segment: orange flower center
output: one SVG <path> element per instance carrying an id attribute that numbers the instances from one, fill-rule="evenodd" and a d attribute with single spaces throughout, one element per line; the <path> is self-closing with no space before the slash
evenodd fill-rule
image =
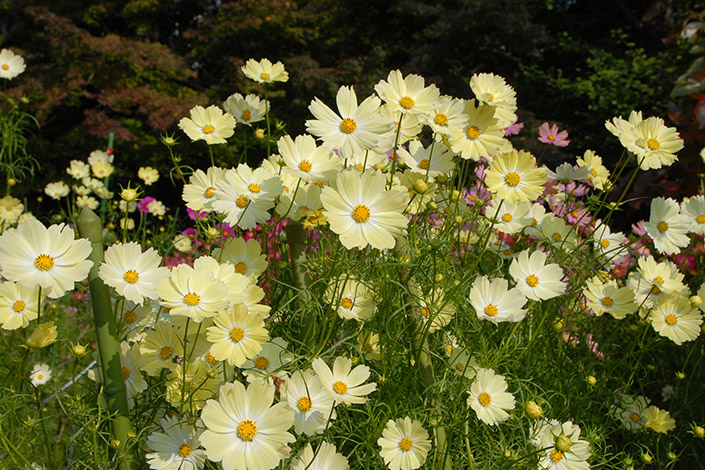
<path id="1" fill-rule="evenodd" d="M 405 96 L 400 99 L 399 103 L 402 108 L 407 109 L 407 110 L 412 108 L 415 104 L 415 103 L 414 99 L 408 96 Z"/>
<path id="2" fill-rule="evenodd" d="M 563 455 L 559 450 L 555 449 L 551 451 L 550 459 L 555 463 L 557 463 L 563 460 Z"/>
<path id="3" fill-rule="evenodd" d="M 413 445 L 413 441 L 408 438 L 404 438 L 400 441 L 399 446 L 402 450 L 406 452 L 412 449 Z"/>
<path id="4" fill-rule="evenodd" d="M 235 272 L 239 274 L 243 274 L 243 275 L 247 272 L 248 266 L 245 262 L 241 261 L 240 261 L 235 264 Z"/>
<path id="5" fill-rule="evenodd" d="M 696 218 L 696 222 L 699 224 L 705 224 L 705 214 L 699 214 Z"/>
<path id="6" fill-rule="evenodd" d="M 485 392 L 483 392 L 478 396 L 478 400 L 482 406 L 489 406 L 491 402 L 491 398 L 490 395 Z"/>
<path id="7" fill-rule="evenodd" d="M 676 325 L 678 321 L 677 317 L 673 314 L 669 314 L 665 319 L 666 323 L 671 326 L 672 326 Z"/>
<path id="8" fill-rule="evenodd" d="M 352 119 L 348 118 L 342 120 L 340 124 L 340 131 L 346 134 L 350 134 L 354 132 L 356 130 L 357 126 L 356 122 Z"/>
<path id="9" fill-rule="evenodd" d="M 476 126 L 472 125 L 471 126 L 470 125 L 466 131 L 466 133 L 467 137 L 471 140 L 475 140 L 480 137 L 481 133 L 480 128 Z"/>
<path id="10" fill-rule="evenodd" d="M 364 205 L 357 205 L 354 209 L 352 215 L 353 219 L 359 223 L 364 223 L 369 219 L 371 214 L 369 208 Z"/>
<path id="11" fill-rule="evenodd" d="M 502 220 L 507 223 L 512 221 L 513 219 L 512 215 L 508 213 L 507 213 L 502 216 Z"/>
<path id="12" fill-rule="evenodd" d="M 298 166 L 299 170 L 305 173 L 306 173 L 310 172 L 312 168 L 312 164 L 308 161 L 304 160 L 300 162 Z"/>
<path id="13" fill-rule="evenodd" d="M 249 201 L 248 201 L 247 197 L 243 196 L 241 196 L 236 199 L 235 203 L 237 207 L 243 209 L 246 207 L 247 207 Z"/>
<path id="14" fill-rule="evenodd" d="M 264 72 L 260 74 L 260 78 L 263 80 L 267 80 L 270 79 L 270 74 Z"/>
<path id="15" fill-rule="evenodd" d="M 130 370 L 128 367 L 124 366 L 121 367 L 121 372 L 123 380 L 126 380 L 130 375 Z"/>
<path id="16" fill-rule="evenodd" d="M 535 275 L 531 274 L 532 275 L 527 276 L 526 281 L 527 284 L 531 287 L 535 287 L 539 284 L 539 280 Z"/>
<path id="17" fill-rule="evenodd" d="M 187 443 L 182 443 L 184 444 L 181 444 L 178 450 L 179 455 L 183 458 L 185 458 L 189 456 L 192 452 L 192 447 L 191 445 Z"/>
<path id="18" fill-rule="evenodd" d="M 170 358 L 171 357 L 173 353 L 173 349 L 171 346 L 167 345 L 160 349 L 159 356 L 162 360 L 166 360 Z"/>
<path id="19" fill-rule="evenodd" d="M 498 313 L 498 309 L 495 305 L 491 304 L 490 304 L 485 307 L 484 312 L 487 316 L 493 317 L 497 315 Z"/>
<path id="20" fill-rule="evenodd" d="M 439 113 L 435 115 L 434 120 L 435 123 L 441 126 L 443 126 L 447 125 L 448 121 L 448 117 L 444 114 L 443 113 Z"/>
<path id="21" fill-rule="evenodd" d="M 300 411 L 303 412 L 307 412 L 312 409 L 312 402 L 308 396 L 304 396 L 306 397 L 301 397 L 297 402 L 297 406 Z"/>
<path id="22" fill-rule="evenodd" d="M 668 231 L 669 227 L 667 223 L 664 221 L 659 221 L 657 225 L 657 228 L 660 233 L 664 233 Z"/>
<path id="23" fill-rule="evenodd" d="M 135 322 L 137 318 L 137 314 L 135 310 L 128 310 L 124 312 L 123 318 L 126 324 L 131 324 Z"/>
<path id="24" fill-rule="evenodd" d="M 605 240 L 601 240 L 600 243 L 603 248 L 603 249 L 607 249 L 610 245 L 610 244 L 609 240 L 603 239 Z"/>
<path id="25" fill-rule="evenodd" d="M 427 159 L 421 159 L 418 164 L 419 168 L 426 170 L 429 168 L 429 160 Z"/>
<path id="26" fill-rule="evenodd" d="M 25 308 L 26 307 L 26 303 L 22 300 L 17 300 L 13 305 L 13 310 L 18 313 L 22 312 Z"/>
<path id="27" fill-rule="evenodd" d="M 9 70 L 9 68 L 10 68 L 8 64 L 2 64 L 2 69 L 5 70 Z"/>
<path id="28" fill-rule="evenodd" d="M 260 370 L 265 370 L 269 367 L 270 363 L 269 359 L 266 357 L 262 356 L 255 358 L 254 363 L 255 367 Z"/>
<path id="29" fill-rule="evenodd" d="M 340 302 L 342 307 L 349 310 L 350 309 L 352 308 L 354 304 L 352 299 L 351 299 L 347 297 L 343 297 Z"/>
<path id="30" fill-rule="evenodd" d="M 237 428 L 238 432 L 238 436 L 243 440 L 248 441 L 252 441 L 257 433 L 257 426 L 253 421 L 249 420 L 244 420 L 239 424 Z"/>
<path id="31" fill-rule="evenodd" d="M 338 394 L 342 395 L 347 393 L 348 389 L 347 385 L 340 381 L 338 381 L 333 384 L 333 390 Z"/>
<path id="32" fill-rule="evenodd" d="M 238 342 L 243 339 L 244 335 L 244 331 L 240 328 L 238 327 L 234 327 L 230 332 L 230 337 L 233 342 Z"/>
<path id="33" fill-rule="evenodd" d="M 253 183 L 248 186 L 248 188 L 251 192 L 256 193 L 262 192 L 261 191 L 261 186 L 258 185 Z"/>
<path id="34" fill-rule="evenodd" d="M 54 265 L 54 260 L 51 256 L 44 254 L 40 254 L 35 260 L 35 267 L 42 271 L 47 271 L 51 269 Z"/>
<path id="35" fill-rule="evenodd" d="M 209 125 L 205 125 L 202 129 L 203 133 L 206 134 L 210 134 L 214 132 L 215 130 L 215 128 L 213 126 Z"/>
<path id="36" fill-rule="evenodd" d="M 127 283 L 132 284 L 136 283 L 139 279 L 139 273 L 134 270 L 129 270 L 124 274 L 123 278 Z"/>
<path id="37" fill-rule="evenodd" d="M 613 306 L 615 302 L 611 297 L 607 296 L 606 296 L 601 299 L 601 304 L 602 302 L 603 306 L 608 307 L 608 308 Z"/>
<path id="38" fill-rule="evenodd" d="M 185 304 L 189 306 L 193 306 L 197 305 L 200 301 L 200 296 L 195 293 L 189 293 L 184 296 L 183 300 Z"/>
<path id="39" fill-rule="evenodd" d="M 246 109 L 242 111 L 241 115 L 241 119 L 244 121 L 248 121 L 252 118 L 250 109 Z"/>
<path id="40" fill-rule="evenodd" d="M 216 189 L 216 188 L 211 186 L 206 189 L 204 193 L 205 197 L 210 198 L 211 198 L 214 196 L 214 192 Z"/>

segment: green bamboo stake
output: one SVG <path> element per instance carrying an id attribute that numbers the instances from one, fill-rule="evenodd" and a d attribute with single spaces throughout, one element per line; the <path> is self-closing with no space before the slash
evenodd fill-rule
<path id="1" fill-rule="evenodd" d="M 109 135 L 108 140 L 107 152 L 109 156 L 113 155 L 114 149 L 113 151 L 114 139 L 114 133 L 111 132 Z M 100 214 L 101 220 L 105 219 L 105 215 L 107 203 L 107 199 L 101 199 Z M 109 185 L 109 181 L 110 177 L 109 176 L 104 179 L 104 185 L 107 190 Z"/>
<path id="2" fill-rule="evenodd" d="M 417 362 L 421 383 L 426 393 L 436 382 L 428 338 L 428 334 L 418 320 L 422 316 L 414 312 L 412 298 L 408 295 L 411 278 L 411 269 L 405 269 L 400 274 L 400 283 L 407 288 L 403 296 L 404 307 L 409 334 L 412 340 L 412 353 Z M 440 457 L 435 466 L 436 470 L 453 470 L 452 458 L 448 453 L 447 433 L 439 418 L 439 423 L 434 429 L 436 441 L 436 455 Z M 406 237 L 398 237 L 394 249 L 394 255 L 401 260 L 410 259 L 410 249 Z M 440 418 L 441 405 L 433 398 L 430 404 Z"/>
<path id="3" fill-rule="evenodd" d="M 89 257 L 93 264 L 88 276 L 98 343 L 99 360 L 102 368 L 104 389 L 109 413 L 113 416 L 111 425 L 114 442 L 121 470 L 129 470 L 134 468 L 132 456 L 127 450 L 128 436 L 131 430 L 131 425 L 128 415 L 128 404 L 124 381 L 122 375 L 122 367 L 120 359 L 120 348 L 117 339 L 117 331 L 107 286 L 103 283 L 98 274 L 99 267 L 103 260 L 104 248 L 102 238 L 102 225 L 101 220 L 91 209 L 84 207 L 77 220 L 77 225 L 80 236 L 89 240 L 92 246 L 92 251 Z"/>
<path id="4" fill-rule="evenodd" d="M 305 264 L 306 260 L 306 255 L 304 250 L 306 242 L 304 229 L 301 223 L 290 219 L 285 227 L 285 232 L 287 236 L 287 241 L 291 255 L 294 283 L 298 290 L 299 300 L 299 306 L 302 308 L 310 304 L 311 298 L 311 294 L 308 289 L 309 281 Z M 303 318 L 302 335 L 303 341 L 309 346 L 314 346 L 314 336 L 313 332 L 314 324 L 314 317 L 311 313 Z"/>

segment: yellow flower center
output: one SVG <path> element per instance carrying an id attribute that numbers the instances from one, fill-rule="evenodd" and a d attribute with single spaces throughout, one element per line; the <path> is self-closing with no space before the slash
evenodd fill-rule
<path id="1" fill-rule="evenodd" d="M 651 150 L 658 150 L 660 147 L 660 143 L 655 139 L 651 138 L 647 140 L 647 147 Z"/>
<path id="2" fill-rule="evenodd" d="M 200 298 L 198 294 L 194 293 L 189 293 L 184 296 L 183 300 L 185 304 L 189 306 L 193 306 L 197 305 L 200 301 Z"/>
<path id="3" fill-rule="evenodd" d="M 137 318 L 137 313 L 133 308 L 132 310 L 128 310 L 124 312 L 123 318 L 126 324 L 131 324 L 135 322 Z"/>
<path id="4" fill-rule="evenodd" d="M 552 239 L 556 242 L 560 242 L 562 239 L 562 237 L 560 233 L 556 232 L 555 231 L 552 235 Z"/>
<path id="5" fill-rule="evenodd" d="M 266 357 L 262 356 L 255 358 L 254 363 L 255 367 L 260 370 L 265 370 L 269 367 L 270 363 L 269 359 Z"/>
<path id="6" fill-rule="evenodd" d="M 39 380 L 43 380 L 44 376 L 44 375 L 40 373 L 40 374 L 37 375 L 37 379 Z"/>
<path id="7" fill-rule="evenodd" d="M 26 303 L 22 300 L 17 300 L 13 305 L 13 310 L 18 313 L 22 312 L 25 308 L 26 307 Z"/>
<path id="8" fill-rule="evenodd" d="M 551 451 L 550 459 L 555 463 L 557 463 L 563 460 L 563 455 L 559 450 L 555 449 Z"/>
<path id="9" fill-rule="evenodd" d="M 512 221 L 513 219 L 512 215 L 508 213 L 507 213 L 502 216 L 502 220 L 507 223 Z"/>
<path id="10" fill-rule="evenodd" d="M 399 103 L 402 108 L 407 109 L 411 109 L 415 104 L 415 103 L 414 99 L 408 96 L 405 96 L 400 99 Z"/>
<path id="11" fill-rule="evenodd" d="M 527 276 L 526 281 L 527 284 L 531 287 L 535 287 L 539 284 L 539 280 L 535 275 L 531 274 L 532 275 Z"/>
<path id="12" fill-rule="evenodd" d="M 464 364 L 458 362 L 458 363 L 455 364 L 455 368 L 460 372 L 464 371 L 465 367 Z"/>
<path id="13" fill-rule="evenodd" d="M 443 113 L 439 113 L 435 115 L 434 120 L 435 123 L 441 126 L 443 126 L 447 125 L 448 121 L 448 117 L 444 114 Z"/>
<path id="14" fill-rule="evenodd" d="M 607 249 L 610 245 L 610 244 L 609 240 L 603 239 L 605 240 L 601 240 L 600 243 L 603 248 L 603 249 Z"/>
<path id="15" fill-rule="evenodd" d="M 478 400 L 482 406 L 489 406 L 491 402 L 491 398 L 490 395 L 485 392 L 483 392 L 478 396 Z"/>
<path id="16" fill-rule="evenodd" d="M 9 68 L 10 68 L 8 64 L 2 64 L 2 69 L 5 70 L 9 70 Z"/>
<path id="17" fill-rule="evenodd" d="M 606 296 L 601 299 L 601 301 L 602 305 L 609 308 L 613 306 L 615 302 L 611 297 L 607 296 Z"/>
<path id="18" fill-rule="evenodd" d="M 673 314 L 669 314 L 665 319 L 666 323 L 671 326 L 672 326 L 676 325 L 678 321 L 677 317 Z"/>
<path id="19" fill-rule="evenodd" d="M 658 276 L 657 275 L 654 279 L 654 282 L 660 285 L 663 285 L 665 281 L 664 280 L 662 277 Z"/>
<path id="20" fill-rule="evenodd" d="M 209 352 L 207 352 L 205 357 L 208 363 L 214 365 L 218 363 L 219 361 Z"/>
<path id="21" fill-rule="evenodd" d="M 213 126 L 209 125 L 205 125 L 202 129 L 203 133 L 206 134 L 210 134 L 214 132 L 215 130 L 215 128 Z"/>
<path id="22" fill-rule="evenodd" d="M 130 269 L 132 270 L 128 270 L 124 275 L 123 278 L 127 283 L 132 284 L 136 283 L 139 279 L 139 273 L 134 270 Z"/>
<path id="23" fill-rule="evenodd" d="M 235 264 L 235 272 L 239 274 L 243 274 L 243 275 L 247 272 L 248 266 L 245 262 L 241 261 L 240 261 Z"/>
<path id="24" fill-rule="evenodd" d="M 651 290 L 650 289 L 652 295 L 659 295 L 661 292 L 660 288 L 658 286 L 654 285 L 652 285 Z"/>
<path id="25" fill-rule="evenodd" d="M 365 171 L 364 170 L 364 166 L 362 164 L 358 163 L 354 164 L 354 166 L 361 172 Z"/>
<path id="26" fill-rule="evenodd" d="M 311 399 L 307 396 L 303 396 L 305 397 L 301 397 L 297 402 L 297 405 L 298 409 L 302 412 L 307 412 L 312 409 L 312 403 Z"/>
<path id="27" fill-rule="evenodd" d="M 554 135 L 550 135 L 546 138 L 551 141 L 555 141 L 556 137 Z"/>
<path id="28" fill-rule="evenodd" d="M 347 393 L 348 389 L 347 385 L 340 381 L 338 381 L 333 384 L 333 390 L 338 394 L 342 395 Z"/>
<path id="29" fill-rule="evenodd" d="M 413 445 L 413 441 L 408 438 L 404 438 L 400 441 L 399 446 L 402 450 L 406 452 L 412 449 Z"/>
<path id="30" fill-rule="evenodd" d="M 270 74 L 262 72 L 260 75 L 260 77 L 262 80 L 266 80 L 270 79 Z"/>
<path id="31" fill-rule="evenodd" d="M 247 197 L 243 196 L 241 196 L 236 199 L 235 203 L 237 207 L 243 209 L 246 207 L 247 207 L 249 201 L 248 201 Z"/>
<path id="32" fill-rule="evenodd" d="M 298 166 L 299 170 L 306 173 L 310 172 L 312 168 L 312 164 L 308 161 L 304 160 L 300 162 Z"/>
<path id="33" fill-rule="evenodd" d="M 430 310 L 427 306 L 423 306 L 422 308 L 421 306 L 421 315 L 426 318 L 430 318 L 430 314 L 431 314 Z"/>
<path id="34" fill-rule="evenodd" d="M 121 367 L 121 372 L 123 380 L 126 380 L 130 375 L 130 370 L 128 367 L 124 366 Z"/>
<path id="35" fill-rule="evenodd" d="M 423 159 L 419 161 L 418 165 L 420 169 L 427 170 L 429 167 L 429 160 L 427 159 Z"/>
<path id="36" fill-rule="evenodd" d="M 40 254 L 35 260 L 35 267 L 42 271 L 47 271 L 51 269 L 54 265 L 54 261 L 53 257 L 45 254 Z"/>
<path id="37" fill-rule="evenodd" d="M 352 215 L 353 219 L 359 223 L 364 223 L 369 219 L 371 214 L 369 208 L 364 205 L 357 205 L 354 209 Z"/>
<path id="38" fill-rule="evenodd" d="M 340 302 L 342 307 L 349 310 L 350 309 L 352 308 L 354 304 L 353 300 L 347 297 L 343 297 Z"/>
<path id="39" fill-rule="evenodd" d="M 471 140 L 475 140 L 480 137 L 481 133 L 480 128 L 476 126 L 472 125 L 471 126 L 470 125 L 466 131 L 466 133 L 467 137 Z"/>
<path id="40" fill-rule="evenodd" d="M 5 206 L 5 210 L 8 211 L 12 211 L 13 207 L 13 205 L 9 204 Z"/>
<path id="41" fill-rule="evenodd" d="M 664 233 L 668 231 L 669 227 L 667 223 L 664 221 L 659 221 L 657 225 L 657 228 L 660 233 Z"/>
<path id="42" fill-rule="evenodd" d="M 505 177 L 505 181 L 508 186 L 514 187 L 518 185 L 521 181 L 521 179 L 520 175 L 515 172 L 509 172 Z"/>
<path id="43" fill-rule="evenodd" d="M 159 356 L 162 360 L 166 360 L 170 358 L 171 357 L 173 353 L 173 349 L 171 346 L 167 345 L 160 349 Z"/>
<path id="44" fill-rule="evenodd" d="M 498 309 L 495 305 L 491 304 L 490 304 L 485 307 L 484 312 L 487 316 L 493 317 L 497 315 L 498 313 Z"/>
<path id="45" fill-rule="evenodd" d="M 641 415 L 635 412 L 631 412 L 629 415 L 629 419 L 636 423 L 640 422 L 641 420 Z"/>
<path id="46" fill-rule="evenodd" d="M 181 444 L 178 450 L 179 455 L 183 458 L 185 458 L 189 456 L 192 452 L 192 447 L 191 445 L 187 443 L 182 443 L 184 444 Z"/>
<path id="47" fill-rule="evenodd" d="M 250 109 L 246 109 L 242 111 L 241 115 L 241 119 L 244 121 L 248 121 L 252 118 Z"/>
<path id="48" fill-rule="evenodd" d="M 340 131 L 346 134 L 350 134 L 354 132 L 356 130 L 357 126 L 355 120 L 348 118 L 342 120 L 340 124 Z"/>
<path id="49" fill-rule="evenodd" d="M 230 337 L 233 342 L 238 342 L 243 339 L 244 335 L 244 331 L 240 328 L 238 327 L 234 327 L 230 332 Z"/>
<path id="50" fill-rule="evenodd" d="M 695 219 L 698 224 L 705 224 L 705 214 L 699 214 Z"/>
<path id="51" fill-rule="evenodd" d="M 261 186 L 258 185 L 253 183 L 248 186 L 248 188 L 251 192 L 255 193 L 259 193 L 261 190 Z"/>
<path id="52" fill-rule="evenodd" d="M 257 433 L 257 426 L 253 421 L 249 420 L 244 420 L 239 424 L 237 428 L 238 432 L 238 436 L 243 440 L 248 441 L 252 441 Z"/>
<path id="53" fill-rule="evenodd" d="M 204 193 L 205 197 L 210 198 L 211 198 L 214 196 L 214 192 L 216 189 L 216 188 L 211 186 L 206 189 Z"/>

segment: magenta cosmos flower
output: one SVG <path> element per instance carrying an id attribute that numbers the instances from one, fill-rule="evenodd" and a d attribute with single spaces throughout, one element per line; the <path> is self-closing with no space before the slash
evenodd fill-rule
<path id="1" fill-rule="evenodd" d="M 558 126 L 555 124 L 549 127 L 549 122 L 544 122 L 539 128 L 539 136 L 538 140 L 541 142 L 559 147 L 563 147 L 567 146 L 571 141 L 567 139 L 568 135 L 568 131 L 565 130 L 560 132 L 559 133 Z"/>

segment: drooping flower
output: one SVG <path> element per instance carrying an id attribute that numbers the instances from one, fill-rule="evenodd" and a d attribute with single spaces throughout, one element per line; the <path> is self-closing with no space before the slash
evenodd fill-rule
<path id="1" fill-rule="evenodd" d="M 431 443 L 428 432 L 423 428 L 420 422 L 407 417 L 388 421 L 382 435 L 377 442 L 381 448 L 380 455 L 390 470 L 413 470 L 419 468 L 425 463 L 427 455 L 431 448 Z"/>

